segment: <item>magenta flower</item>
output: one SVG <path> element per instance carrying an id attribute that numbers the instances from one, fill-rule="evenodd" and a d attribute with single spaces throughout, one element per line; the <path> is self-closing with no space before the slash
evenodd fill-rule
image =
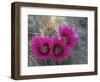
<path id="1" fill-rule="evenodd" d="M 74 26 L 70 25 L 63 25 L 59 27 L 59 34 L 62 39 L 65 43 L 67 47 L 74 48 L 76 45 L 78 41 L 78 33 L 76 31 Z"/>
<path id="2" fill-rule="evenodd" d="M 37 57 L 38 59 L 43 60 L 47 60 L 50 56 L 51 52 L 50 47 L 51 49 L 50 39 L 47 37 L 33 37 L 32 40 L 32 52 L 33 54 L 32 55 Z"/>
<path id="3" fill-rule="evenodd" d="M 51 58 L 55 61 L 62 62 L 63 59 L 70 56 L 70 52 L 68 48 L 66 47 L 64 42 L 57 37 L 53 37 L 52 40 L 52 51 Z"/>

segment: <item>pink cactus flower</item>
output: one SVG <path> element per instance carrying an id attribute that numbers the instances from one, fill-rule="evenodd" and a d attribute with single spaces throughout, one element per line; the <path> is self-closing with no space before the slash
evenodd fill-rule
<path id="1" fill-rule="evenodd" d="M 52 40 L 52 51 L 51 58 L 55 61 L 62 62 L 63 59 L 70 56 L 70 50 L 66 47 L 64 42 L 57 37 L 53 37 Z"/>
<path id="2" fill-rule="evenodd" d="M 65 43 L 67 47 L 72 48 L 74 48 L 78 42 L 78 34 L 75 28 L 75 26 L 71 25 L 62 25 L 60 26 L 59 27 L 59 34 L 62 39 Z"/>
<path id="3" fill-rule="evenodd" d="M 32 40 L 32 55 L 36 57 L 41 60 L 47 60 L 50 56 L 51 52 L 50 48 L 51 50 L 51 43 L 50 45 L 51 42 L 49 38 L 47 37 L 33 37 Z"/>

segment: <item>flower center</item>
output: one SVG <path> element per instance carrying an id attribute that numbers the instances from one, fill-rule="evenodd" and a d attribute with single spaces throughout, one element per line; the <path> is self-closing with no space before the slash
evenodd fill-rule
<path id="1" fill-rule="evenodd" d="M 41 54 L 46 55 L 50 50 L 49 45 L 48 44 L 44 44 L 41 48 L 40 46 L 40 53 L 43 53 Z"/>
<path id="2" fill-rule="evenodd" d="M 67 44 L 69 43 L 69 37 L 67 35 L 63 35 L 64 39 L 64 43 Z"/>
<path id="3" fill-rule="evenodd" d="M 62 54 L 63 50 L 61 46 L 57 44 L 54 46 L 54 50 L 53 51 L 55 56 L 58 56 Z"/>

